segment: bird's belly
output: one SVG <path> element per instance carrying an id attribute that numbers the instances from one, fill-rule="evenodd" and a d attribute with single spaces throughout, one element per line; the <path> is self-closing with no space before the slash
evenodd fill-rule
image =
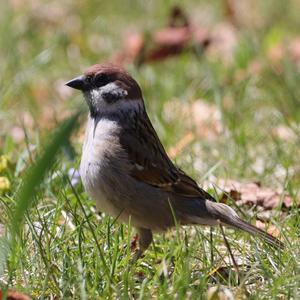
<path id="1" fill-rule="evenodd" d="M 82 181 L 86 191 L 95 202 L 98 210 L 118 219 L 118 221 L 126 223 L 130 222 L 134 227 L 148 228 L 155 231 L 164 231 L 169 227 L 172 222 L 172 216 L 167 199 L 164 199 L 158 194 L 153 195 L 149 187 L 149 190 L 139 189 L 133 181 L 127 179 L 123 174 L 120 179 L 120 172 L 116 173 L 111 171 L 111 166 L 115 163 L 110 161 L 110 167 L 93 162 L 84 160 L 84 153 L 80 169 Z"/>
<path id="2" fill-rule="evenodd" d="M 107 189 L 107 182 L 108 178 L 105 178 L 105 171 L 101 165 L 101 164 L 86 160 L 83 159 L 80 168 L 80 172 L 83 184 L 86 191 L 90 196 L 96 203 L 97 211 L 104 212 L 110 215 L 115 217 L 119 215 L 122 208 L 115 202 L 111 196 L 111 193 Z"/>

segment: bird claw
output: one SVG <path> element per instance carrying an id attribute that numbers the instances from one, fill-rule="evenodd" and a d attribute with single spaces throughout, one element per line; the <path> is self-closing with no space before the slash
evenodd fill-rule
<path id="1" fill-rule="evenodd" d="M 143 251 L 140 249 L 136 249 L 131 260 L 132 265 L 133 264 L 137 262 L 137 260 L 143 257 Z"/>

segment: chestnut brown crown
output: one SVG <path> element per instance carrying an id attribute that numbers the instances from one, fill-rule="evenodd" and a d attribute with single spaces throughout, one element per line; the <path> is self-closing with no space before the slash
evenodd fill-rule
<path id="1" fill-rule="evenodd" d="M 84 74 L 73 79 L 66 83 L 66 85 L 72 88 L 80 90 L 83 92 L 86 92 L 94 89 L 98 89 L 107 85 L 113 83 L 120 88 L 126 92 L 123 98 L 129 100 L 142 98 L 142 93 L 140 88 L 138 84 L 130 75 L 127 71 L 120 67 L 112 64 L 95 64 L 87 69 Z"/>

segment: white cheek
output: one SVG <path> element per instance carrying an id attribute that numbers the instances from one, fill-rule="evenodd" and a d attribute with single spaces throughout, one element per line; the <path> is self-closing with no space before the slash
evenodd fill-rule
<path id="1" fill-rule="evenodd" d="M 125 98 L 128 94 L 127 91 L 123 89 L 113 82 L 111 83 L 110 83 L 100 88 L 101 89 L 101 93 L 105 94 L 106 93 L 110 93 L 114 94 L 113 93 L 117 94 L 124 95 Z"/>
<path id="2" fill-rule="evenodd" d="M 117 85 L 118 84 L 112 83 L 110 83 L 106 85 L 98 88 L 93 89 L 89 91 L 89 97 L 92 105 L 97 107 L 100 110 L 106 109 L 110 109 L 118 105 L 118 101 L 115 103 L 108 103 L 104 100 L 103 95 L 108 94 L 112 94 L 121 95 L 125 98 L 128 94 L 128 92 Z"/>
<path id="3" fill-rule="evenodd" d="M 91 99 L 93 103 L 94 103 L 98 102 L 103 101 L 101 89 L 100 91 L 100 87 L 99 89 L 94 89 L 89 92 L 90 94 Z"/>
<path id="4" fill-rule="evenodd" d="M 106 110 L 109 105 L 103 98 L 102 96 L 103 90 L 100 88 L 96 88 L 94 89 L 89 91 L 89 95 L 87 97 L 88 101 L 92 106 L 93 107 L 100 111 Z"/>

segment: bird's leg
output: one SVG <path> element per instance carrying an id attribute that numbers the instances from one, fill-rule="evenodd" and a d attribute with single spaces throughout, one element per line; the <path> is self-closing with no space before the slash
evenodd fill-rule
<path id="1" fill-rule="evenodd" d="M 139 236 L 137 232 L 133 237 L 130 244 L 131 251 L 135 251 L 136 250 L 139 238 Z"/>
<path id="2" fill-rule="evenodd" d="M 134 261 L 135 261 L 141 257 L 144 251 L 148 248 L 152 241 L 152 231 L 149 229 L 141 228 L 137 228 L 137 232 L 139 237 L 139 248 L 135 253 L 134 257 Z"/>
<path id="3" fill-rule="evenodd" d="M 152 240 L 152 231 L 149 229 L 140 228 L 138 229 L 139 239 L 139 246 L 141 251 L 142 249 L 142 252 L 146 251 L 150 244 L 151 244 Z"/>

